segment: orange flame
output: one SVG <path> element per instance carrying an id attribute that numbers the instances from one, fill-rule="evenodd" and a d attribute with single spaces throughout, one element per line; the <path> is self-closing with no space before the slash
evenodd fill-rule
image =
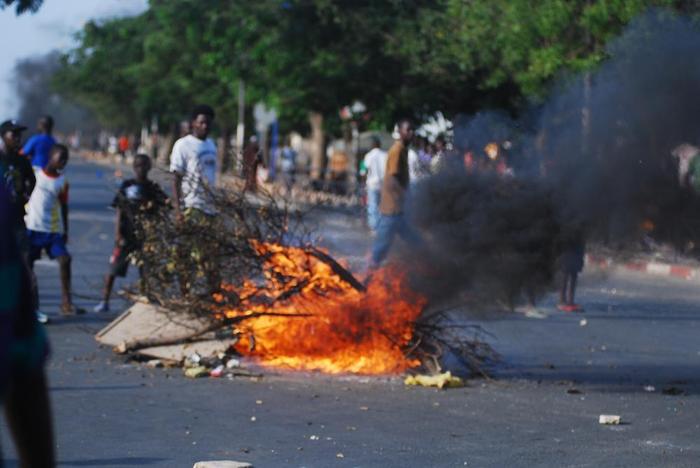
<path id="1" fill-rule="evenodd" d="M 259 254 L 267 256 L 263 270 L 264 280 L 257 283 L 249 279 L 240 287 L 225 285 L 226 290 L 237 292 L 242 301 L 236 307 L 223 309 L 224 316 L 231 318 L 266 313 L 282 314 L 253 317 L 242 322 L 236 330 L 241 338 L 236 346 L 237 352 L 254 358 L 264 365 L 293 369 L 331 373 L 384 374 L 400 373 L 417 365 L 417 361 L 406 358 L 402 349 L 411 341 L 414 321 L 418 318 L 426 300 L 408 288 L 403 273 L 383 268 L 374 273 L 365 293 L 358 291 L 340 278 L 330 266 L 301 248 L 265 243 L 253 244 Z"/>

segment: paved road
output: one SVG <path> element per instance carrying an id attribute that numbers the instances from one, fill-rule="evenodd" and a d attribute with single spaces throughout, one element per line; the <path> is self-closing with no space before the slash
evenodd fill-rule
<path id="1" fill-rule="evenodd" d="M 491 341 L 504 358 L 493 381 L 475 380 L 467 388 L 444 391 L 404 387 L 399 379 L 334 378 L 312 375 L 267 375 L 261 380 L 186 380 L 178 370 L 156 370 L 128 362 L 97 346 L 92 337 L 112 316 L 88 316 L 69 320 L 57 318 L 49 330 L 54 351 L 49 370 L 60 466 L 130 467 L 139 466 L 187 467 L 202 459 L 231 459 L 253 462 L 257 467 L 280 466 L 316 467 L 497 466 L 698 466 L 700 454 L 699 368 L 700 288 L 690 283 L 623 274 L 605 277 L 588 274 L 581 285 L 580 298 L 588 309 L 584 316 L 565 315 L 550 309 L 550 317 L 539 321 L 505 314 L 474 321 L 494 335 Z M 79 305 L 92 306 L 98 295 L 113 232 L 112 213 L 107 208 L 115 183 L 110 170 L 77 160 L 71 163 L 72 198 L 71 247 L 75 256 L 75 282 Z M 43 310 L 55 314 L 59 304 L 57 268 L 48 261 L 37 266 Z M 325 224 L 327 244 L 340 247 L 351 233 L 342 217 L 332 216 Z M 599 414 L 621 414 L 624 426 L 599 426 Z M 16 465 L 6 429 L 2 424 L 2 443 L 11 467 Z M 685 393 L 675 396 L 661 393 L 670 386 Z"/>

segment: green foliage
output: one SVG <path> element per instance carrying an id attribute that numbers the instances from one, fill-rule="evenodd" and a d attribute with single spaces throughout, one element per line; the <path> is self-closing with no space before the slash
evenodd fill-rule
<path id="1" fill-rule="evenodd" d="M 143 58 L 143 43 L 146 37 L 146 27 L 148 15 L 111 20 L 102 24 L 90 22 L 85 26 L 79 37 L 80 47 L 63 57 L 63 69 L 56 74 L 54 83 L 58 89 L 92 110 L 103 123 L 117 127 L 131 127 L 139 124 L 144 115 L 140 113 L 137 104 L 139 97 L 139 65 Z"/>
<path id="2" fill-rule="evenodd" d="M 79 47 L 67 55 L 55 84 L 95 110 L 100 119 L 113 125 L 135 125 L 156 115 L 166 124 L 180 119 L 194 102 L 211 102 L 226 126 L 235 121 L 238 79 L 245 79 L 248 104 L 260 101 L 277 108 L 283 130 L 304 127 L 310 111 L 322 113 L 329 128 L 338 127 L 338 109 L 360 99 L 372 113 L 368 125 L 386 127 L 399 115 L 423 116 L 441 110 L 448 116 L 491 106 L 516 111 L 528 102 L 542 98 L 560 75 L 590 69 L 605 59 L 605 46 L 632 18 L 651 6 L 670 7 L 684 11 L 694 11 L 694 2 L 665 0 L 384 0 L 207 0 L 152 1 L 148 11 L 137 17 L 110 20 L 100 24 L 89 23 L 81 33 Z"/>

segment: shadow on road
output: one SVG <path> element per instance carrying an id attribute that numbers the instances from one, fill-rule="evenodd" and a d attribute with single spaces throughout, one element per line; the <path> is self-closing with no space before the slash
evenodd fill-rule
<path id="1" fill-rule="evenodd" d="M 154 464 L 166 461 L 167 459 L 163 458 L 147 457 L 126 457 L 122 458 L 89 459 L 85 460 L 60 461 L 57 466 L 127 466 L 141 466 Z"/>

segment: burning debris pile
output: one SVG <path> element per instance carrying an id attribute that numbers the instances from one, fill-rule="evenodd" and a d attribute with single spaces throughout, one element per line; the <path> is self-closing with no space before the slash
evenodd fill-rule
<path id="1" fill-rule="evenodd" d="M 218 215 L 187 217 L 181 221 L 173 220 L 167 210 L 144 224 L 144 246 L 135 258 L 145 273 L 141 285 L 141 295 L 146 297 L 174 322 L 189 322 L 194 324 L 183 332 L 125 340 L 119 343 L 118 351 L 126 352 L 216 338 L 233 339 L 232 349 L 249 362 L 281 369 L 374 375 L 399 374 L 413 368 L 439 372 L 441 357 L 447 352 L 462 359 L 466 368 L 478 371 L 484 359 L 491 357 L 490 348 L 479 341 L 467 340 L 457 333 L 451 333 L 438 314 L 425 315 L 426 299 L 410 287 L 404 270 L 388 266 L 377 271 L 365 286 L 344 266 L 324 251 L 314 247 L 312 233 L 305 227 L 302 214 L 294 213 L 263 194 L 251 199 L 237 192 L 222 190 L 211 194 Z"/>

